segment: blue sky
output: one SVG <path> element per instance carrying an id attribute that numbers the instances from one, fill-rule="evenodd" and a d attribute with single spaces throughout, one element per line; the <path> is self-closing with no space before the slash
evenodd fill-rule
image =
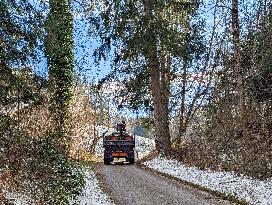
<path id="1" fill-rule="evenodd" d="M 94 64 L 94 61 L 92 55 L 95 49 L 100 44 L 97 40 L 92 38 L 88 33 L 88 23 L 85 18 L 81 8 L 78 3 L 74 3 L 73 6 L 75 20 L 74 21 L 74 25 L 75 55 L 75 73 L 79 74 L 83 77 L 87 78 L 89 82 L 96 81 L 102 78 L 109 73 L 111 69 L 110 66 L 110 59 L 106 61 L 102 61 L 98 66 Z M 213 18 L 212 14 L 214 10 L 214 3 L 211 3 L 212 0 L 207 0 L 205 9 L 203 8 L 201 14 L 206 21 L 207 25 L 206 29 L 209 30 L 212 26 L 213 22 Z M 44 76 L 47 76 L 47 71 L 46 60 L 43 54 L 41 54 L 41 61 L 38 65 L 36 69 L 37 73 Z M 30 0 L 34 4 L 39 7 L 40 7 L 43 12 L 46 15 L 48 11 L 48 8 L 40 6 L 39 0 Z M 249 5 L 253 5 L 252 0 L 245 0 L 245 4 Z M 254 10 L 254 8 L 249 6 L 248 12 Z M 222 20 L 222 16 L 218 16 L 218 21 Z M 245 16 L 241 16 L 245 18 Z"/>
<path id="2" fill-rule="evenodd" d="M 88 23 L 85 17 L 81 8 L 78 3 L 74 3 L 73 6 L 74 18 L 75 16 L 74 22 L 74 26 L 75 56 L 75 73 L 83 77 L 81 78 L 86 78 L 90 82 L 94 81 L 96 82 L 100 79 L 106 76 L 111 70 L 110 59 L 106 61 L 101 61 L 99 65 L 95 65 L 92 55 L 94 51 L 98 46 L 99 44 L 98 40 L 91 37 L 88 33 Z M 41 62 L 37 65 L 36 70 L 37 73 L 43 76 L 47 76 L 47 67 L 46 60 L 43 53 L 41 53 Z M 31 0 L 34 4 L 42 9 L 45 16 L 48 12 L 48 8 L 40 6 L 39 0 Z"/>
<path id="3" fill-rule="evenodd" d="M 74 34 L 75 48 L 74 52 L 75 56 L 75 73 L 83 78 L 87 78 L 89 82 L 95 81 L 96 83 L 100 79 L 107 75 L 110 71 L 110 60 L 106 61 L 101 61 L 100 65 L 95 65 L 92 55 L 95 49 L 99 44 L 99 42 L 88 34 L 88 23 L 85 18 L 79 6 L 75 3 L 73 6 L 74 12 Z M 40 75 L 46 77 L 48 76 L 46 59 L 43 52 L 40 52 L 40 56 L 39 61 L 36 66 L 35 71 Z M 40 6 L 39 0 L 31 0 L 31 2 L 43 11 L 44 15 L 47 15 L 48 11 L 48 7 Z"/>
<path id="4" fill-rule="evenodd" d="M 107 74 L 110 72 L 110 61 L 101 61 L 100 65 L 95 65 L 94 63 L 93 54 L 94 50 L 98 47 L 99 43 L 96 39 L 92 38 L 88 33 L 88 23 L 85 19 L 83 15 L 84 14 L 76 14 L 75 12 L 74 28 L 75 27 L 74 31 L 75 49 L 75 69 L 76 73 L 86 77 L 90 80 L 89 81 L 95 80 L 96 81 L 102 78 Z"/>
<path id="5" fill-rule="evenodd" d="M 95 50 L 99 44 L 98 40 L 91 37 L 88 33 L 88 23 L 85 18 L 82 10 L 79 5 L 75 4 L 73 5 L 74 13 L 74 26 L 75 56 L 75 73 L 80 75 L 84 80 L 84 78 L 89 82 L 96 82 L 100 79 L 106 76 L 111 70 L 110 59 L 106 61 L 102 61 L 99 65 L 95 65 L 92 55 Z M 201 15 L 206 21 L 207 38 L 211 37 L 210 36 L 210 30 L 213 25 L 213 20 L 214 4 L 209 4 L 207 3 L 205 8 L 202 8 Z M 45 55 L 41 55 L 41 61 L 38 65 L 36 69 L 37 73 L 43 76 L 47 76 L 47 69 L 46 60 L 44 56 Z M 245 2 L 248 2 L 249 12 L 255 9 L 249 5 L 252 4 L 251 0 L 245 0 Z M 218 15 L 216 22 L 224 23 L 221 21 L 223 20 L 222 16 Z M 135 115 L 131 112 L 129 112 L 124 115 L 131 116 Z M 219 26 L 218 31 L 223 28 Z M 140 115 L 144 115 L 144 113 L 140 113 Z M 40 1 L 38 0 L 32 0 L 35 1 Z M 122 112 L 123 114 L 126 112 Z M 209 0 L 207 1 L 213 1 Z"/>

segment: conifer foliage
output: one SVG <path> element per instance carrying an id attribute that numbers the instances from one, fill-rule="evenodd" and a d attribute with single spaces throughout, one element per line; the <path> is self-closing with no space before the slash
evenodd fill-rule
<path id="1" fill-rule="evenodd" d="M 185 59 L 189 61 L 191 53 L 187 51 L 191 49 L 196 51 L 193 55 L 197 55 L 201 52 L 203 45 L 201 41 L 196 44 L 186 41 L 184 30 L 190 25 L 192 15 L 193 17 L 199 5 L 199 1 L 186 2 L 188 1 L 155 1 L 151 0 L 139 1 L 122 1 L 114 0 L 110 1 L 96 1 L 97 8 L 93 13 L 91 9 L 85 9 L 90 20 L 92 34 L 100 38 L 101 44 L 94 54 L 97 61 L 106 58 L 113 45 L 114 49 L 113 65 L 116 67 L 110 77 L 120 78 L 124 80 L 128 90 L 130 90 L 129 95 L 132 99 L 132 106 L 137 108 L 141 102 L 148 106 L 154 108 L 154 114 L 156 129 L 156 141 L 157 149 L 168 154 L 171 149 L 169 122 L 170 83 L 174 78 L 177 68 L 173 66 L 173 62 Z"/>

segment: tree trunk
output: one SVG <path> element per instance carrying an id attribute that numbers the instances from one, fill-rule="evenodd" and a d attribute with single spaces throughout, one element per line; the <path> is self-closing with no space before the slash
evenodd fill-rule
<path id="1" fill-rule="evenodd" d="M 181 144 L 182 136 L 185 134 L 187 126 L 187 122 L 186 124 L 187 119 L 185 107 L 186 94 L 187 80 L 187 74 L 188 60 L 189 60 L 187 56 L 183 58 L 183 64 L 182 81 L 181 96 L 181 100 L 179 118 L 179 137 L 177 141 L 177 145 L 179 146 Z M 186 47 L 189 47 L 189 21 L 187 16 L 185 21 L 186 23 L 184 29 L 184 36 L 186 44 Z"/>
<path id="2" fill-rule="evenodd" d="M 233 55 L 234 71 L 236 76 L 237 84 L 238 100 L 238 104 L 240 119 L 240 124 L 244 129 L 245 125 L 245 100 L 243 82 L 243 71 L 241 67 L 240 58 L 240 36 L 239 19 L 239 15 L 238 0 L 232 0 L 232 13 L 231 11 L 232 17 L 232 30 L 234 49 L 234 57 Z"/>
<path id="3" fill-rule="evenodd" d="M 150 71 L 150 80 L 151 82 L 150 87 L 152 95 L 152 98 L 154 106 L 154 112 L 156 131 L 156 137 L 155 141 L 156 143 L 156 147 L 159 152 L 164 152 L 165 154 L 169 154 L 171 147 L 170 139 L 169 122 L 169 115 L 168 117 L 169 111 L 168 104 L 169 98 L 167 94 L 167 88 L 166 83 L 162 82 L 160 67 L 160 64 L 158 58 L 158 52 L 156 36 L 150 25 L 147 25 L 147 36 L 146 36 L 148 44 L 150 45 L 148 50 L 144 53 L 147 60 L 148 68 Z M 151 18 L 152 13 L 150 8 L 152 1 L 145 0 L 144 3 L 144 11 L 147 18 Z M 163 73 L 163 74 L 165 78 L 165 73 Z"/>

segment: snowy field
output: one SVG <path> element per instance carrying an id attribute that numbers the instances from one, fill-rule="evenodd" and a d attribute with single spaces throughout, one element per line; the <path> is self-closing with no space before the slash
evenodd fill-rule
<path id="1" fill-rule="evenodd" d="M 251 204 L 256 205 L 272 205 L 272 179 L 265 181 L 255 180 L 248 177 L 243 177 L 237 176 L 233 173 L 223 172 L 217 172 L 206 170 L 199 170 L 198 168 L 185 166 L 185 165 L 175 160 L 168 160 L 163 158 L 159 156 L 151 160 L 144 163 L 144 165 L 148 167 L 156 170 L 163 173 L 171 175 L 185 181 L 193 183 L 209 189 L 211 190 L 218 191 L 227 195 L 231 195 L 241 200 L 244 200 Z"/>

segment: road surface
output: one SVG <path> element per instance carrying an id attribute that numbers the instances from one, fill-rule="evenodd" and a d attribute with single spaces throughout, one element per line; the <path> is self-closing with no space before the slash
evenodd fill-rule
<path id="1" fill-rule="evenodd" d="M 102 182 L 107 188 L 111 193 L 117 203 L 121 205 L 191 205 L 233 205 L 234 203 L 223 200 L 212 195 L 208 193 L 191 187 L 183 184 L 173 179 L 170 179 L 148 171 L 133 165 L 119 164 L 113 165 L 102 165 L 98 168 L 101 175 Z"/>

